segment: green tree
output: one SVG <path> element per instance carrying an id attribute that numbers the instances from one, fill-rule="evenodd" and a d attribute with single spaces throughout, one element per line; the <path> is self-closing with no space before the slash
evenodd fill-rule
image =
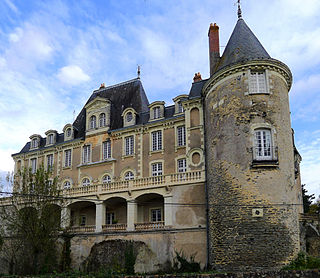
<path id="1" fill-rule="evenodd" d="M 314 194 L 309 195 L 307 194 L 308 192 L 305 188 L 306 185 L 304 184 L 302 184 L 302 191 L 303 201 L 303 205 L 304 213 L 308 213 L 310 211 L 310 207 L 312 203 L 312 202 L 315 198 Z"/>
<path id="2" fill-rule="evenodd" d="M 0 207 L 0 217 L 3 224 L 5 236 L 9 239 L 5 241 L 4 246 L 11 274 L 36 274 L 50 272 L 57 269 L 56 242 L 60 228 L 60 217 L 61 213 L 60 206 L 59 190 L 57 184 L 57 178 L 52 176 L 52 171 L 46 171 L 42 165 L 35 173 L 31 173 L 31 169 L 24 169 L 12 179 L 14 191 L 8 200 L 7 204 Z"/>

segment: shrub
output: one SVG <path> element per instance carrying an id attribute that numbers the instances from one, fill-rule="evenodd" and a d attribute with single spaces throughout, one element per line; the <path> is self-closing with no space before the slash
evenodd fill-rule
<path id="1" fill-rule="evenodd" d="M 320 258 L 313 257 L 308 255 L 303 252 L 300 252 L 297 257 L 297 258 L 292 261 L 286 266 L 282 269 L 287 270 L 298 270 L 315 269 L 319 269 L 320 267 Z"/>
<path id="2" fill-rule="evenodd" d="M 174 267 L 173 265 L 174 271 L 175 271 L 179 273 L 188 273 L 192 272 L 192 273 L 201 271 L 200 270 L 200 264 L 197 262 L 195 260 L 196 253 L 191 255 L 189 259 L 187 259 L 186 255 L 181 251 L 179 252 L 175 251 L 176 257 L 174 261 Z"/>

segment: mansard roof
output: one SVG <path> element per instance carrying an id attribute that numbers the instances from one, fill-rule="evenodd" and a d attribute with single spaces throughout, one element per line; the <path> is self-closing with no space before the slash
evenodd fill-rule
<path id="1" fill-rule="evenodd" d="M 267 59 L 271 58 L 258 39 L 247 25 L 243 19 L 239 18 L 231 36 L 229 40 L 222 56 L 217 66 L 216 71 L 231 65 L 241 63 L 252 60 Z"/>

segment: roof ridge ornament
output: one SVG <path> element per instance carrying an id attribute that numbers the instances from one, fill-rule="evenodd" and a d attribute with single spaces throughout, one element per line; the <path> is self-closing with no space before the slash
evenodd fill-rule
<path id="1" fill-rule="evenodd" d="M 238 2 L 238 18 L 241 19 L 242 17 L 241 5 L 240 0 L 236 1 Z"/>

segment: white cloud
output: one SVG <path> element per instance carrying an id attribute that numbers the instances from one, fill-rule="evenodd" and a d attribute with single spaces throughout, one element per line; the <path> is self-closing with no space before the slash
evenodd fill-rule
<path id="1" fill-rule="evenodd" d="M 11 0 L 4 0 L 4 1 L 10 9 L 16 13 L 20 12 L 19 11 L 16 6 L 15 6 Z"/>
<path id="2" fill-rule="evenodd" d="M 22 28 L 18 27 L 15 30 L 15 32 L 9 34 L 9 39 L 11 42 L 15 42 L 14 43 L 19 41 L 23 35 L 23 31 Z"/>
<path id="3" fill-rule="evenodd" d="M 60 68 L 60 69 L 57 75 L 60 81 L 69 85 L 78 85 L 81 83 L 86 82 L 90 80 L 90 78 L 79 66 L 75 65 L 71 65 Z"/>

